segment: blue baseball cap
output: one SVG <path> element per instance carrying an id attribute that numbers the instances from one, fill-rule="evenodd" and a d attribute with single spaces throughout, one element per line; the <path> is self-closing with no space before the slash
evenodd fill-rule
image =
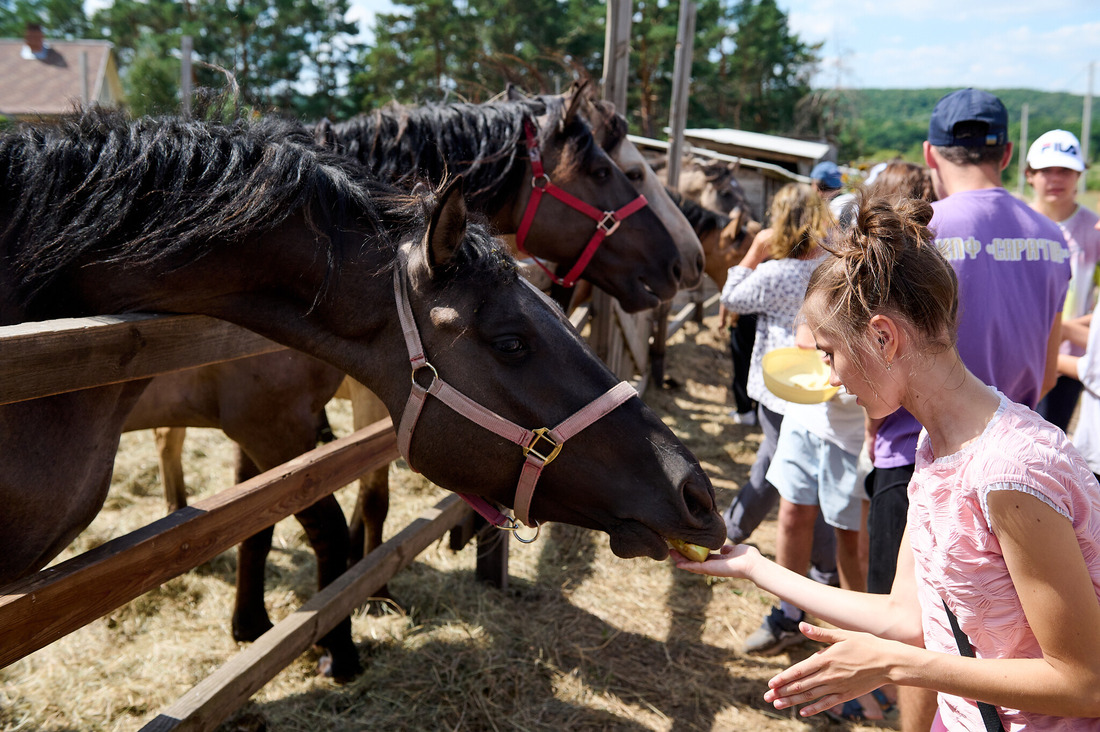
<path id="1" fill-rule="evenodd" d="M 987 92 L 968 88 L 947 94 L 937 102 L 931 114 L 928 133 L 928 141 L 931 145 L 944 147 L 949 146 L 978 147 L 1003 145 L 1007 143 L 1008 125 L 1007 109 L 997 97 Z"/>
<path id="2" fill-rule="evenodd" d="M 820 181 L 823 188 L 830 189 L 836 189 L 841 188 L 843 183 L 841 173 L 836 163 L 829 161 L 823 161 L 816 164 L 812 170 L 810 176 L 812 180 Z"/>

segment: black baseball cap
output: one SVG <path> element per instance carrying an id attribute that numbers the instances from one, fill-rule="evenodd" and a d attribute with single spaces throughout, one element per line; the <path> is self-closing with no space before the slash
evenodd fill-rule
<path id="1" fill-rule="evenodd" d="M 1005 145 L 1007 141 L 1008 131 L 1007 109 L 997 97 L 987 92 L 968 88 L 947 94 L 936 103 L 931 115 L 928 133 L 928 142 L 934 146 L 956 146 L 975 147 Z"/>

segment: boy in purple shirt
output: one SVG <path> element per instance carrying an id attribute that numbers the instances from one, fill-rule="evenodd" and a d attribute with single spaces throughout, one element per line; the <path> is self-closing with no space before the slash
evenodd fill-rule
<path id="1" fill-rule="evenodd" d="M 1069 250 L 1058 226 L 1003 189 L 1000 176 L 1012 158 L 1012 143 L 1007 140 L 1007 110 L 993 94 L 966 88 L 941 97 L 932 112 L 924 154 L 940 200 L 933 204 L 934 214 L 930 224 L 938 247 L 955 269 L 959 282 L 959 352 L 966 367 L 985 383 L 995 386 L 1009 398 L 1033 409 L 1055 382 L 1062 309 L 1071 276 Z M 890 592 L 908 506 L 907 487 L 914 468 L 916 441 L 922 426 L 905 410 L 900 410 L 868 426 L 868 437 L 874 469 L 868 480 L 871 505 L 869 516 L 870 554 L 868 591 L 880 593 Z M 903 731 L 929 728 L 935 709 L 935 695 L 919 689 L 899 689 Z"/>

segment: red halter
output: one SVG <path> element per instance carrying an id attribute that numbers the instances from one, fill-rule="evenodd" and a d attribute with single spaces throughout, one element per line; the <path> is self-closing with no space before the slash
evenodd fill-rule
<path id="1" fill-rule="evenodd" d="M 484 428 L 521 447 L 525 458 L 514 500 L 514 511 L 517 518 L 528 526 L 539 527 L 530 521 L 529 510 L 536 483 L 543 469 L 558 455 L 565 441 L 638 393 L 628 382 L 621 382 L 553 428 L 525 429 L 487 409 L 442 380 L 425 355 L 408 298 L 403 255 L 399 253 L 399 260 L 394 267 L 394 288 L 400 320 L 412 367 L 412 389 L 398 428 L 398 449 L 409 463 L 411 440 L 419 415 L 429 395 L 434 396 L 454 410 Z M 519 527 L 515 520 L 505 516 L 480 496 L 458 493 L 462 498 L 487 520 L 498 527 L 515 532 Z M 433 380 L 426 389 L 416 382 L 416 373 L 423 368 L 429 370 Z M 516 538 L 527 543 L 538 537 L 537 531 L 534 538 L 525 541 L 516 533 Z M 519 279 L 541 295 L 526 279 Z"/>
<path id="2" fill-rule="evenodd" d="M 616 211 L 600 211 L 553 184 L 544 171 L 534 127 L 530 120 L 525 120 L 524 128 L 532 172 L 531 193 L 516 238 L 517 248 L 526 254 L 531 254 L 524 249 L 524 242 L 535 217 L 543 194 L 547 193 L 597 222 L 597 228 L 577 261 L 564 277 L 558 277 L 538 259 L 532 256 L 536 264 L 549 275 L 553 282 L 563 287 L 573 287 L 602 242 L 617 229 L 622 220 L 646 206 L 648 201 L 640 194 L 632 201 Z"/>

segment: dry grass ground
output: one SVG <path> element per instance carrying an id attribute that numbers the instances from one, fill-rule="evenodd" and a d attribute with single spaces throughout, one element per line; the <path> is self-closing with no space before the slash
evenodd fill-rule
<path id="1" fill-rule="evenodd" d="M 808 646 L 770 659 L 742 655 L 741 640 L 757 627 L 773 599 L 745 582 L 709 580 L 675 570 L 670 563 L 615 558 L 604 535 L 555 524 L 534 545 L 511 545 L 509 587 L 502 591 L 474 581 L 474 546 L 453 554 L 444 541 L 429 548 L 390 584 L 398 600 L 382 618 L 359 611 L 352 622 L 366 670 L 356 681 L 341 687 L 314 675 L 315 657 L 307 653 L 273 679 L 223 729 L 319 732 L 369 730 L 805 730 L 839 726 L 822 717 L 805 720 L 772 710 L 762 699 L 768 677 L 814 649 Z M 228 631 L 235 557 L 231 551 L 0 672 L 0 730 L 135 730 L 238 650 Z M 714 317 L 700 327 L 690 322 L 670 345 L 668 375 L 678 386 L 649 392 L 646 399 L 699 458 L 715 484 L 720 505 L 728 505 L 752 461 L 760 432 L 732 424 L 728 417 L 729 356 Z M 159 517 L 163 511 L 151 434 L 125 434 L 109 504 L 66 557 Z M 296 522 L 280 522 L 268 574 L 268 605 L 276 621 L 301 604 L 312 593 L 313 559 Z M 232 480 L 231 448 L 220 432 L 190 430 L 185 460 L 188 482 L 197 494 L 215 491 Z M 440 498 L 443 492 L 401 467 L 393 467 L 394 496 L 386 534 L 392 535 Z M 329 411 L 338 435 L 351 430 L 347 402 L 334 402 Z M 753 538 L 765 553 L 773 552 L 774 523 L 768 520 Z M 353 501 L 352 491 L 344 488 L 340 501 Z"/>

